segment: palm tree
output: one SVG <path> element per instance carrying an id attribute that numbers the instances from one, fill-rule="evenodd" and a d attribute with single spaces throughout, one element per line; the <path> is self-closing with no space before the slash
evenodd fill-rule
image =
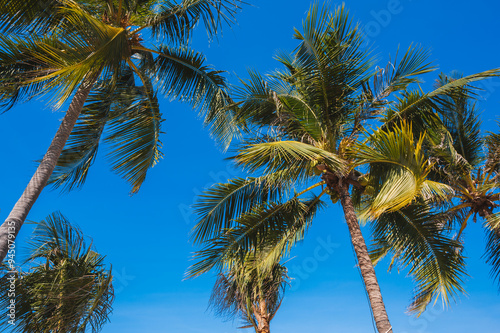
<path id="1" fill-rule="evenodd" d="M 433 202 L 424 209 L 417 211 L 411 207 L 407 208 L 406 217 L 414 221 L 424 218 L 428 221 L 433 219 L 442 225 L 445 232 L 454 233 L 454 240 L 458 241 L 456 253 L 461 256 L 463 251 L 463 233 L 471 219 L 476 222 L 478 218 L 483 219 L 486 236 L 486 262 L 492 266 L 491 274 L 497 281 L 500 277 L 500 212 L 495 211 L 500 205 L 500 185 L 498 181 L 500 174 L 500 135 L 495 133 L 482 134 L 480 121 L 475 99 L 476 95 L 475 88 L 470 85 L 460 85 L 448 96 L 438 101 L 439 107 L 434 109 L 424 105 L 413 113 L 413 122 L 417 124 L 415 134 L 420 135 L 425 127 L 426 139 L 426 154 L 433 164 L 429 177 L 447 185 L 453 190 L 447 192 L 445 197 Z M 393 254 L 393 262 L 401 262 L 413 269 L 413 261 L 401 251 L 402 247 L 415 249 L 420 247 L 414 243 L 418 238 L 411 234 L 405 234 L 405 230 L 391 228 L 386 225 L 386 216 L 382 216 L 375 224 L 373 256 L 377 261 L 389 252 Z M 449 76 L 442 73 L 436 83 L 436 88 L 462 81 L 463 77 L 456 72 Z M 436 280 L 440 278 L 440 273 L 428 268 L 425 272 Z M 407 238 L 407 243 L 398 243 L 393 240 Z M 421 294 L 422 299 L 431 295 Z"/>
<path id="2" fill-rule="evenodd" d="M 48 96 L 53 106 L 60 107 L 72 96 L 67 112 L 48 150 L 24 192 L 0 228 L 0 260 L 4 260 L 8 247 L 8 235 L 17 235 L 32 206 L 47 182 L 70 189 L 82 185 L 95 158 L 102 136 L 106 133 L 104 140 L 108 145 L 113 170 L 131 183 L 133 193 L 138 191 L 146 176 L 148 169 L 155 165 L 162 156 L 160 138 L 162 118 L 157 97 L 159 93 L 171 98 L 187 102 L 200 111 L 214 136 L 225 145 L 230 141 L 236 130 L 231 113 L 223 109 L 230 100 L 225 90 L 225 81 L 220 72 L 205 64 L 204 56 L 188 47 L 187 43 L 197 22 L 202 21 L 209 35 L 213 37 L 224 21 L 230 23 L 237 9 L 239 0 L 184 0 L 179 4 L 164 0 L 95 1 L 49 0 L 16 0 L 0 2 L 0 106 L 7 109 L 18 103 L 42 95 Z"/>
<path id="3" fill-rule="evenodd" d="M 217 274 L 217 279 L 210 300 L 211 305 L 217 312 L 217 314 L 225 317 L 232 318 L 239 316 L 246 324 L 243 328 L 253 327 L 256 333 L 270 333 L 270 323 L 276 314 L 281 304 L 286 286 L 288 282 L 287 270 L 285 266 L 276 261 L 268 270 L 266 267 L 260 267 L 259 262 L 265 254 L 261 252 L 248 252 L 243 256 L 243 260 L 233 260 L 225 264 L 225 269 Z"/>
<path id="4" fill-rule="evenodd" d="M 323 205 L 322 198 L 326 193 L 334 204 L 340 200 L 378 331 L 384 333 L 392 331 L 375 273 L 360 227 L 356 211 L 363 220 L 373 220 L 385 213 L 395 213 L 413 202 L 445 197 L 450 187 L 427 179 L 432 163 L 426 159 L 422 136 L 414 139 L 412 125 L 397 120 L 409 116 L 419 105 L 432 105 L 459 86 L 500 73 L 497 69 L 469 76 L 460 81 L 447 84 L 429 93 L 412 93 L 408 86 L 419 82 L 417 76 L 432 71 L 425 51 L 410 47 L 399 62 L 374 70 L 369 51 L 362 49 L 363 40 L 357 25 L 353 25 L 345 8 L 340 6 L 332 15 L 326 8 L 313 5 L 303 25 L 303 32 L 296 30 L 294 37 L 301 42 L 292 54 L 280 53 L 277 58 L 285 69 L 264 77 L 254 71 L 236 92 L 238 113 L 256 135 L 240 146 L 233 160 L 249 172 L 258 174 L 254 177 L 233 179 L 213 186 L 200 197 L 196 206 L 199 218 L 193 236 L 195 242 L 204 245 L 204 249 L 196 254 L 197 263 L 190 268 L 190 276 L 195 276 L 213 269 L 220 269 L 225 261 L 238 255 L 242 249 L 258 248 L 262 244 L 275 244 L 269 258 L 288 252 L 295 242 L 302 239 L 316 212 Z M 455 255 L 456 242 L 439 232 L 440 225 L 434 222 L 431 226 L 423 224 L 413 226 L 422 229 L 421 240 L 425 245 L 416 264 L 418 269 L 429 260 L 442 274 L 442 280 L 434 281 L 417 269 L 411 272 L 417 281 L 416 303 L 426 301 L 418 297 L 423 292 L 435 296 L 440 295 L 447 301 L 449 294 L 461 289 L 458 283 L 464 265 Z M 378 119 L 394 126 L 372 130 Z"/>
<path id="5" fill-rule="evenodd" d="M 55 332 L 59 333 L 68 332 L 98 332 L 107 321 L 112 310 L 111 306 L 114 299 L 111 270 L 106 269 L 103 256 L 93 250 L 91 246 L 87 246 L 82 232 L 76 227 L 72 226 L 66 218 L 60 213 L 53 213 L 44 220 L 37 223 L 30 246 L 30 254 L 25 264 L 30 268 L 28 272 L 10 270 L 4 274 L 0 280 L 1 287 L 0 300 L 2 307 L 2 332 L 10 328 L 14 332 Z M 11 319 L 8 308 L 13 298 L 15 302 L 15 319 L 12 324 L 7 323 Z M 13 273 L 15 277 L 15 295 L 8 294 Z"/>

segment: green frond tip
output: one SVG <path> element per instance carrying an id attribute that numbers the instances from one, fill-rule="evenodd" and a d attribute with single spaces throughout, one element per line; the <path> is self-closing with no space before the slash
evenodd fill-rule
<path id="1" fill-rule="evenodd" d="M 206 242 L 219 235 L 225 230 L 235 226 L 234 220 L 241 214 L 252 209 L 254 207 L 269 201 L 280 200 L 287 192 L 290 185 L 282 181 L 282 176 L 278 173 L 265 175 L 261 177 L 252 177 L 244 179 L 240 178 L 232 179 L 225 183 L 214 184 L 211 188 L 205 190 L 197 199 L 194 208 L 199 220 L 192 232 L 193 240 L 198 243 Z"/>
<path id="2" fill-rule="evenodd" d="M 485 254 L 482 256 L 486 259 L 486 263 L 490 265 L 491 267 L 490 275 L 495 279 L 497 283 L 500 283 L 500 213 L 496 213 L 491 215 L 487 218 L 485 227 L 486 237 L 486 247 Z"/>
<path id="3" fill-rule="evenodd" d="M 235 16 L 238 11 L 245 2 L 240 0 L 183 0 L 179 5 L 170 1 L 163 1 L 155 3 L 154 10 L 140 22 L 143 26 L 151 28 L 152 33 L 155 38 L 164 38 L 172 42 L 183 41 L 189 38 L 197 23 L 201 21 L 204 26 L 209 38 L 214 37 L 222 28 L 223 24 L 232 25 L 235 21 Z"/>
<path id="4" fill-rule="evenodd" d="M 410 121 L 421 124 L 421 128 L 424 129 L 426 124 L 429 125 L 432 123 L 427 123 L 435 114 L 435 110 L 439 110 L 443 102 L 446 102 L 446 99 L 457 94 L 463 88 L 467 88 L 467 86 L 474 82 L 486 79 L 500 76 L 500 68 L 489 70 L 455 79 L 440 85 L 435 89 L 428 93 L 424 93 L 420 90 L 410 90 L 403 93 L 403 97 L 398 97 L 399 103 L 383 115 L 382 120 L 385 126 L 390 126 L 403 120 Z"/>

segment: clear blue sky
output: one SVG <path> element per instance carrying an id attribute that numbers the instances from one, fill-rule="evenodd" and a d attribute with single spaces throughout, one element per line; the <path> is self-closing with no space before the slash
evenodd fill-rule
<path id="1" fill-rule="evenodd" d="M 194 280 L 182 281 L 193 248 L 187 238 L 194 221 L 189 209 L 194 197 L 207 185 L 239 174 L 226 163 L 197 116 L 186 106 L 163 99 L 161 105 L 165 118 L 163 139 L 165 158 L 152 170 L 139 193 L 130 197 L 127 184 L 111 172 L 102 151 L 83 189 L 68 194 L 46 189 L 30 212 L 29 219 L 39 220 L 58 209 L 91 236 L 99 252 L 106 255 L 115 273 L 116 300 L 111 321 L 103 329 L 103 333 L 168 332 L 199 333 L 217 332 L 222 333 L 237 332 L 238 321 L 224 322 L 207 311 L 207 303 L 214 278 L 208 275 Z M 494 1 L 469 1 L 391 0 L 377 1 L 359 0 L 345 3 L 355 17 L 366 26 L 367 34 L 383 61 L 400 46 L 405 49 L 413 42 L 431 49 L 432 58 L 443 72 L 458 70 L 468 74 L 500 66 L 499 19 L 500 4 Z M 331 207 L 316 220 L 305 240 L 294 252 L 295 258 L 288 263 L 295 287 L 288 291 L 282 306 L 272 324 L 272 333 L 325 332 L 373 332 L 367 300 L 356 268 L 345 222 L 338 207 Z M 412 281 L 402 272 L 387 273 L 387 262 L 381 263 L 376 269 L 388 312 L 395 332 L 418 333 L 445 332 L 497 332 L 500 325 L 500 295 L 481 257 L 484 249 L 484 236 L 479 225 L 472 224 L 466 231 L 467 262 L 470 276 L 465 285 L 468 293 L 445 311 L 439 303 L 417 319 L 404 314 L 411 297 Z M 277 50 L 292 50 L 297 44 L 292 38 L 293 27 L 299 27 L 311 2 L 294 0 L 247 0 L 254 6 L 246 6 L 238 16 L 238 26 L 225 30 L 220 42 L 209 44 L 200 30 L 194 46 L 205 53 L 210 63 L 229 72 L 231 83 L 246 75 L 246 68 L 253 68 L 265 73 L 277 68 L 273 56 Z M 0 155 L 3 161 L 0 165 L 0 220 L 4 220 L 36 168 L 35 160 L 41 158 L 54 134 L 63 115 L 48 108 L 41 101 L 22 105 L 0 116 Z M 500 104 L 500 79 L 483 84 L 485 100 L 479 101 L 485 130 L 494 130 Z M 20 233 L 18 249 L 32 230 L 26 225 Z M 436 76 L 432 74 L 425 77 L 427 88 Z"/>

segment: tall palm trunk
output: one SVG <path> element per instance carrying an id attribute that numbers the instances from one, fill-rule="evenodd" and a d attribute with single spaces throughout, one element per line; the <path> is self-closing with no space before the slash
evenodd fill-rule
<path id="1" fill-rule="evenodd" d="M 256 333 L 270 333 L 270 319 L 271 321 L 270 315 L 267 310 L 267 306 L 266 301 L 260 301 L 258 307 L 254 305 L 254 315 L 256 319 L 257 323 L 256 329 Z"/>
<path id="2" fill-rule="evenodd" d="M 18 200 L 7 218 L 0 227 L 0 264 L 7 254 L 9 249 L 9 244 L 13 244 L 13 242 L 24 222 L 31 208 L 46 185 L 55 167 L 68 138 L 80 114 L 84 104 L 98 76 L 93 76 L 92 79 L 83 82 L 75 94 L 59 128 L 46 153 L 19 200 Z"/>
<path id="3" fill-rule="evenodd" d="M 367 247 L 363 237 L 349 192 L 349 184 L 340 184 L 339 189 L 340 199 L 350 233 L 352 242 L 357 258 L 358 263 L 366 290 L 368 294 L 370 303 L 377 329 L 379 333 L 385 333 L 392 332 L 392 328 L 383 301 L 379 285 L 375 273 L 375 271 L 369 256 Z"/>

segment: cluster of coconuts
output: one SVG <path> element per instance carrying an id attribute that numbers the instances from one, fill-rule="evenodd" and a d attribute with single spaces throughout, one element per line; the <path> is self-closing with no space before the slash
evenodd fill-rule
<path id="1" fill-rule="evenodd" d="M 332 189 L 328 187 L 326 191 L 326 194 L 330 195 L 330 198 L 333 204 L 337 203 L 340 197 L 337 191 L 333 190 Z"/>
<path id="2" fill-rule="evenodd" d="M 364 188 L 363 193 L 369 195 L 375 195 L 375 188 L 369 184 L 369 174 L 359 176 L 357 180 L 362 187 Z M 318 176 L 323 174 L 327 172 L 327 169 L 323 158 L 318 156 L 313 162 L 313 173 Z M 326 194 L 330 195 L 332 203 L 337 203 L 340 197 L 338 192 L 328 187 L 326 190 Z"/>
<path id="3" fill-rule="evenodd" d="M 368 195 L 372 195 L 375 193 L 375 189 L 373 186 L 369 185 L 369 176 L 366 174 L 361 176 L 358 179 L 359 184 L 364 187 L 364 189 L 363 193 Z"/>
<path id="4" fill-rule="evenodd" d="M 327 172 L 327 170 L 326 166 L 323 162 L 323 158 L 319 157 L 317 157 L 313 162 L 314 167 L 313 170 L 314 174 L 318 176 L 322 174 Z M 329 195 L 331 199 L 332 203 L 337 203 L 339 199 L 340 198 L 338 192 L 334 190 L 329 187 L 328 186 L 325 193 Z"/>
<path id="5" fill-rule="evenodd" d="M 324 160 L 321 156 L 317 155 L 316 155 L 314 160 L 312 161 L 313 169 L 313 173 L 318 176 L 322 174 L 327 172 L 326 167 L 327 166 L 323 163 L 324 161 Z"/>

